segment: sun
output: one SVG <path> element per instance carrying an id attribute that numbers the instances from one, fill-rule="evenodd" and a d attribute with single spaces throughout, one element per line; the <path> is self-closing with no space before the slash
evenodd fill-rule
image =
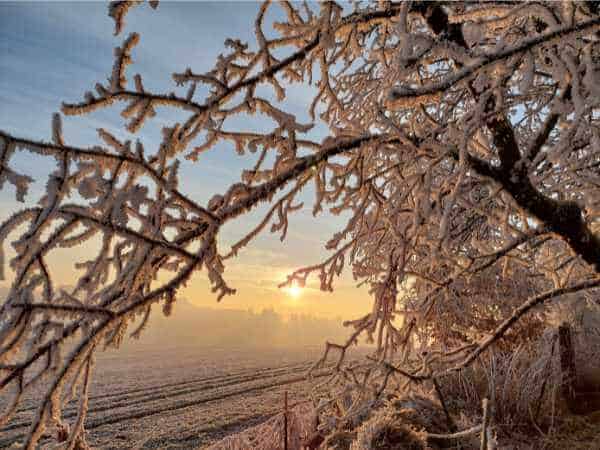
<path id="1" fill-rule="evenodd" d="M 302 291 L 302 288 L 298 285 L 294 283 L 286 289 L 287 293 L 293 298 L 297 298 L 301 295 Z"/>

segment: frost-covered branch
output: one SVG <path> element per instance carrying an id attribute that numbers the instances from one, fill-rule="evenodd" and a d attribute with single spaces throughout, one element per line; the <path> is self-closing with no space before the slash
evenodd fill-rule
<path id="1" fill-rule="evenodd" d="M 335 352 L 335 371 L 328 380 L 332 394 L 319 411 L 333 420 L 327 431 L 356 421 L 396 383 L 397 389 L 470 365 L 483 351 L 507 341 L 523 343 L 539 335 L 547 324 L 546 314 L 528 314 L 535 306 L 561 295 L 596 288 L 599 267 L 600 63 L 598 10 L 583 4 L 402 3 L 308 4 L 266 2 L 248 24 L 254 30 L 254 43 L 227 38 L 224 51 L 209 68 L 189 68 L 171 77 L 182 92 L 156 92 L 145 85 L 142 74 L 129 74 L 135 59 L 135 45 L 144 45 L 143 37 L 132 32 L 114 52 L 114 63 L 80 102 L 63 102 L 62 113 L 77 117 L 120 103 L 125 131 L 137 138 L 165 108 L 179 111 L 181 119 L 162 127 L 162 140 L 152 145 L 120 139 L 107 130 L 98 130 L 99 144 L 83 148 L 68 144 L 58 113 L 53 119 L 50 143 L 0 130 L 0 189 L 11 184 L 22 209 L 14 208 L 0 227 L 0 275 L 6 274 L 11 287 L 0 305 L 0 389 L 14 393 L 0 423 L 6 422 L 27 395 L 41 385 L 45 392 L 25 442 L 33 449 L 48 425 L 63 429 L 61 388 L 70 383 L 81 392 L 78 416 L 66 437 L 67 446 L 83 445 L 86 398 L 94 353 L 104 346 L 118 346 L 134 322 L 133 336 L 139 336 L 157 304 L 169 315 L 181 287 L 203 269 L 218 299 L 236 292 L 227 282 L 225 263 L 266 229 L 290 240 L 291 215 L 304 208 L 344 217 L 344 222 L 324 244 L 330 255 L 290 273 L 286 282 L 308 283 L 317 274 L 322 290 L 334 290 L 334 280 L 348 267 L 357 283 L 369 286 L 373 303 L 366 314 L 344 323 L 351 330 L 344 343 L 327 343 L 319 367 Z M 184 158 L 195 162 L 204 151 L 219 151 L 220 143 L 233 147 L 247 167 L 222 191 L 201 199 L 179 177 Z M 242 218 L 263 204 L 266 211 L 229 250 L 220 248 L 221 227 Z M 50 260 L 59 249 L 73 249 L 76 280 L 71 288 L 62 288 Z M 45 180 L 34 180 L 15 162 L 23 151 L 47 158 L 54 166 Z M 360 370 L 346 362 L 349 350 L 364 337 L 376 344 L 371 360 Z M 299 121 L 287 99 L 290 88 L 311 83 L 315 89 L 302 100 L 310 123 Z M 125 28 L 124 17 L 138 2 L 113 2 L 109 9 L 117 34 Z M 259 131 L 236 128 L 249 114 L 265 120 Z M 34 181 L 46 181 L 43 194 L 35 199 L 29 189 Z M 271 24 L 271 8 L 281 8 L 281 20 Z M 4 265 L 7 243 L 13 246 L 11 259 Z M 315 193 L 311 205 L 301 195 Z M 325 139 L 316 124 L 326 128 Z"/>

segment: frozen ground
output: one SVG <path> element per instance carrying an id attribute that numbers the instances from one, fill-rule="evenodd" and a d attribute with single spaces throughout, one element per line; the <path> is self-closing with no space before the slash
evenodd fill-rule
<path id="1" fill-rule="evenodd" d="M 282 408 L 284 391 L 288 391 L 291 403 L 306 399 L 310 385 L 304 378 L 305 371 L 320 354 L 321 348 L 312 347 L 303 349 L 238 350 L 185 348 L 181 349 L 148 349 L 138 348 L 133 351 L 110 352 L 98 355 L 93 385 L 90 394 L 90 405 L 86 426 L 88 430 L 88 441 L 92 446 L 109 449 L 128 448 L 147 448 L 176 449 L 201 447 L 237 431 L 266 420 Z M 0 448 L 6 448 L 26 432 L 34 411 L 35 399 L 28 399 L 8 425 L 0 430 Z M 73 422 L 76 412 L 73 405 L 66 408 L 63 415 Z"/>

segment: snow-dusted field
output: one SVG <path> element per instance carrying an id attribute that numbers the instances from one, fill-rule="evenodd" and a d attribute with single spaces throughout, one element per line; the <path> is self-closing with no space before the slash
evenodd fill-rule
<path id="1" fill-rule="evenodd" d="M 321 348 L 300 349 L 239 350 L 183 348 L 158 349 L 136 349 L 98 354 L 86 427 L 88 431 L 88 442 L 93 446 L 103 448 L 189 448 L 202 447 L 227 435 L 263 421 L 282 409 L 284 392 L 288 391 L 290 404 L 305 399 L 311 386 L 304 378 L 306 370 L 320 354 Z M 6 448 L 26 432 L 35 409 L 35 399 L 28 399 L 11 421 L 0 432 L 0 448 Z M 63 416 L 72 422 L 75 418 L 75 404 L 66 408 Z"/>

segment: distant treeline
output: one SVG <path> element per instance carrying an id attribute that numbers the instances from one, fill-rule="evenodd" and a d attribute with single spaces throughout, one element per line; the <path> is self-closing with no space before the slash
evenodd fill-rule
<path id="1" fill-rule="evenodd" d="M 185 301 L 178 301 L 170 317 L 165 317 L 158 307 L 154 312 L 137 345 L 167 346 L 194 345 L 200 346 L 265 347 L 276 347 L 280 346 L 291 347 L 323 344 L 326 340 L 333 341 L 341 341 L 348 337 L 349 330 L 343 327 L 341 318 L 327 319 L 301 314 L 293 314 L 288 319 L 270 308 L 257 312 L 250 310 L 240 310 L 212 308 L 199 308 Z M 125 340 L 124 346 L 132 345 Z"/>

